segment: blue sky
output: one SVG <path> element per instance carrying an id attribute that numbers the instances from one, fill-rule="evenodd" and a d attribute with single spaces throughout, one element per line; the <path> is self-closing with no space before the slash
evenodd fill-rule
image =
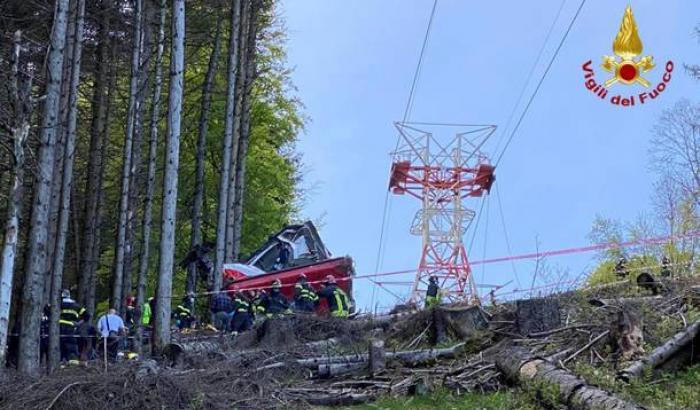
<path id="1" fill-rule="evenodd" d="M 676 68 L 669 86 L 656 101 L 626 109 L 598 99 L 585 88 L 581 65 L 591 58 L 599 81 L 608 78 L 599 66 L 603 55 L 612 55 L 611 47 L 628 0 L 588 0 L 497 171 L 497 184 L 513 254 L 583 245 L 596 214 L 628 221 L 650 208 L 650 193 L 655 176 L 647 164 L 651 129 L 661 111 L 684 97 L 694 99 L 700 88 L 682 69 L 682 63 L 700 63 L 700 45 L 692 30 L 700 21 L 700 2 L 688 0 L 633 0 L 632 6 L 646 54 L 652 54 L 658 66 L 645 75 L 654 85 L 660 81 L 664 62 L 673 59 Z M 322 235 L 331 252 L 353 256 L 358 274 L 374 273 L 390 157 L 398 135 L 392 124 L 402 117 L 430 9 L 433 0 L 285 0 L 281 8 L 289 30 L 289 64 L 294 68 L 293 79 L 311 121 L 298 146 L 307 168 L 305 185 L 314 189 L 302 215 L 314 219 L 323 216 Z M 410 119 L 414 121 L 489 124 L 498 125 L 493 141 L 504 138 L 505 126 L 562 0 L 539 0 L 535 2 L 438 0 L 438 6 Z M 380 272 L 415 268 L 420 252 L 420 238 L 409 235 L 409 225 L 420 204 L 406 196 L 392 196 Z M 509 255 L 495 194 L 486 202 L 473 249 L 468 249 L 471 259 Z M 566 0 L 525 96 L 530 95 L 579 4 L 579 0 Z M 477 282 L 504 283 L 514 278 L 514 268 L 508 263 L 475 268 Z M 593 254 L 571 257 L 552 258 L 548 263 L 566 268 L 573 277 L 591 267 Z M 361 308 L 371 305 L 371 285 L 365 279 L 355 284 L 355 296 Z M 518 263 L 515 270 L 522 287 L 530 287 L 534 264 L 530 261 Z M 378 289 L 373 305 L 383 307 L 395 303 L 394 297 Z M 609 93 L 638 94 L 642 88 L 617 85 Z M 395 292 L 406 295 L 408 288 L 393 288 Z M 409 275 L 391 280 L 411 280 Z M 516 109 L 516 119 L 525 103 Z"/>

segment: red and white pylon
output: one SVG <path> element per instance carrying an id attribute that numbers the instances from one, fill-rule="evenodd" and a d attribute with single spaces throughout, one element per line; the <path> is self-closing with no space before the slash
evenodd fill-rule
<path id="1" fill-rule="evenodd" d="M 493 166 L 481 150 L 484 144 L 497 128 L 491 125 L 452 125 L 411 123 L 403 122 L 395 124 L 400 136 L 399 145 L 394 153 L 389 188 L 396 195 L 408 194 L 420 200 L 422 205 L 412 222 L 411 233 L 422 237 L 422 252 L 411 295 L 411 302 L 417 303 L 424 298 L 429 276 L 436 276 L 439 280 L 443 295 L 452 302 L 465 301 L 471 303 L 479 303 L 478 295 L 463 240 L 464 236 L 476 213 L 465 206 L 469 198 L 480 197 L 489 191 L 495 179 Z"/>

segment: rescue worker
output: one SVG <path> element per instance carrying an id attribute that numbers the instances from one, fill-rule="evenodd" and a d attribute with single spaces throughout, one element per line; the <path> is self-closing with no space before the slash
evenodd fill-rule
<path id="1" fill-rule="evenodd" d="M 103 344 L 107 349 L 107 354 L 112 361 L 117 360 L 118 352 L 122 346 L 122 337 L 126 335 L 127 329 L 121 317 L 117 313 L 116 309 L 110 308 L 108 313 L 102 316 L 98 321 L 98 329 L 104 341 Z"/>
<path id="2" fill-rule="evenodd" d="M 64 289 L 61 293 L 62 300 L 59 323 L 60 331 L 60 345 L 61 361 L 68 361 L 69 364 L 78 364 L 77 360 L 79 355 L 77 333 L 77 327 L 80 320 L 80 313 L 82 310 L 72 298 L 68 289 Z"/>
<path id="3" fill-rule="evenodd" d="M 614 269 L 615 273 L 619 278 L 623 279 L 627 277 L 627 269 L 626 267 L 627 261 L 625 257 L 620 257 Z"/>
<path id="4" fill-rule="evenodd" d="M 244 293 L 237 289 L 236 289 L 233 296 L 233 316 L 230 327 L 233 334 L 237 335 L 242 332 L 249 330 L 253 324 L 253 305 L 252 300 L 247 297 Z"/>
<path id="5" fill-rule="evenodd" d="M 661 266 L 661 276 L 667 278 L 671 276 L 670 261 L 665 255 L 662 259 Z"/>
<path id="6" fill-rule="evenodd" d="M 426 308 L 431 308 L 440 304 L 441 300 L 441 291 L 438 284 L 438 278 L 434 275 L 430 275 L 428 287 L 426 292 L 425 305 Z"/>
<path id="7" fill-rule="evenodd" d="M 80 361 L 85 361 L 92 360 L 96 358 L 97 331 L 95 327 L 91 322 L 91 314 L 85 310 L 81 315 L 77 333 L 80 337 L 78 341 Z"/>
<path id="8" fill-rule="evenodd" d="M 136 322 L 135 319 L 136 311 L 135 307 L 136 299 L 134 296 L 129 295 L 126 299 L 126 312 L 124 321 L 126 326 L 130 329 L 134 326 Z"/>
<path id="9" fill-rule="evenodd" d="M 308 282 L 306 275 L 302 273 L 299 277 L 299 279 L 295 285 L 294 302 L 294 307 L 296 311 L 309 313 L 314 312 L 319 302 L 319 298 L 312 286 Z"/>
<path id="10" fill-rule="evenodd" d="M 332 275 L 328 275 L 325 279 L 324 284 L 318 294 L 318 296 L 327 300 L 330 313 L 332 317 L 344 318 L 349 315 L 349 300 L 347 294 L 337 286 L 336 278 Z"/>
<path id="11" fill-rule="evenodd" d="M 276 317 L 291 313 L 288 300 L 281 292 L 282 283 L 278 278 L 273 283 L 269 293 L 265 299 L 264 302 L 265 313 L 268 318 Z"/>
<path id="12" fill-rule="evenodd" d="M 252 289 L 248 291 L 249 295 L 249 299 L 251 302 L 252 311 L 255 322 L 261 319 L 265 317 L 265 306 L 267 303 L 267 296 L 265 292 L 261 290 Z"/>
<path id="13" fill-rule="evenodd" d="M 155 297 L 149 297 L 147 301 L 142 306 L 141 318 L 140 318 L 142 326 L 147 327 L 153 326 L 153 322 L 155 310 Z"/>
<path id="14" fill-rule="evenodd" d="M 187 328 L 191 328 L 193 325 L 195 320 L 194 313 L 194 294 L 190 291 L 183 299 L 181 304 L 176 307 L 173 313 L 173 315 L 177 322 L 177 327 L 181 330 Z"/>
<path id="15" fill-rule="evenodd" d="M 219 292 L 212 296 L 210 306 L 211 320 L 213 324 L 219 331 L 226 332 L 230 330 L 229 326 L 234 310 L 233 301 L 224 287 Z"/>

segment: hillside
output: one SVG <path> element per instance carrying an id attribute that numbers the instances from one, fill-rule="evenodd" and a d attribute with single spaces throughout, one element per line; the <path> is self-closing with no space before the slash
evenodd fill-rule
<path id="1" fill-rule="evenodd" d="M 15 373 L 0 388 L 0 408 L 129 408 L 152 407 L 179 408 L 290 408 L 335 407 L 365 409 L 482 408 L 486 409 L 577 408 L 637 408 L 662 409 L 696 408 L 700 394 L 695 387 L 700 377 L 700 367 L 687 367 L 696 361 L 693 345 L 697 343 L 700 295 L 697 291 L 698 277 L 663 282 L 661 294 L 655 297 L 629 281 L 488 307 L 441 306 L 435 309 L 337 320 L 298 316 L 261 322 L 253 330 L 236 337 L 205 331 L 177 335 L 164 356 L 140 362 L 127 362 L 109 365 L 106 372 L 101 363 L 88 367 L 70 367 L 33 382 Z M 685 342 L 676 335 L 677 349 L 655 365 L 644 366 L 641 375 L 620 375 L 652 356 L 676 334 L 685 334 Z"/>

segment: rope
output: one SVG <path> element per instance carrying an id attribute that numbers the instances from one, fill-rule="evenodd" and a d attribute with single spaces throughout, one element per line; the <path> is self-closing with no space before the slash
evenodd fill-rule
<path id="1" fill-rule="evenodd" d="M 530 97 L 524 109 L 510 135 L 504 147 L 495 164 L 497 167 L 521 124 L 527 113 L 531 105 L 538 93 L 544 81 L 570 32 L 582 9 L 586 2 L 586 0 L 582 0 L 578 8 L 554 53 L 539 81 L 533 93 Z"/>

